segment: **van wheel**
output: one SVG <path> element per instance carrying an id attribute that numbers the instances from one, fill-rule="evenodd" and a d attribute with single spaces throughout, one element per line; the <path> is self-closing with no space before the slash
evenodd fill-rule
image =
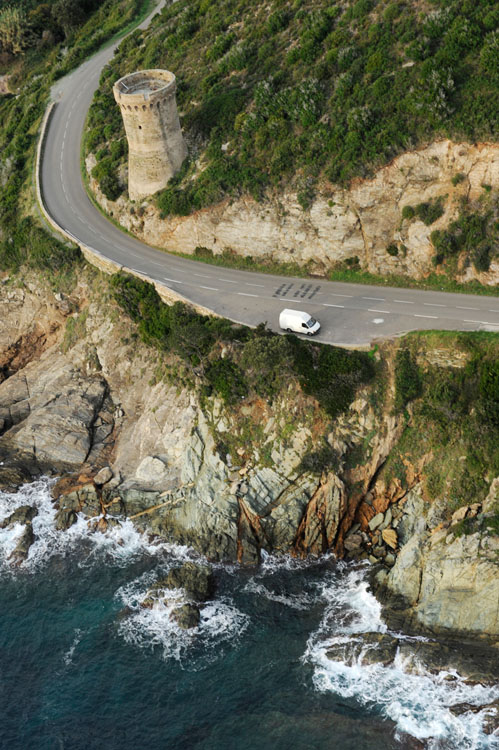
<path id="1" fill-rule="evenodd" d="M 292 329 L 288 328 L 285 330 L 289 333 L 292 333 Z"/>
<path id="2" fill-rule="evenodd" d="M 313 334 L 313 332 L 312 331 L 308 331 L 307 334 L 307 335 L 312 336 Z"/>

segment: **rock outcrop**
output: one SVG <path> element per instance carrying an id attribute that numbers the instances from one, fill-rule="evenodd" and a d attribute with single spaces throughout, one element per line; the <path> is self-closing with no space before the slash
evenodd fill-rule
<path id="1" fill-rule="evenodd" d="M 318 555 L 329 550 L 352 559 L 369 559 L 377 573 L 375 585 L 393 622 L 430 631 L 499 634 L 498 538 L 490 531 L 499 507 L 499 478 L 491 482 L 489 497 L 449 512 L 445 498 L 430 502 L 424 492 L 424 453 L 414 466 L 407 454 L 401 457 L 402 474 L 388 474 L 383 470 L 407 426 L 407 415 L 393 413 L 394 353 L 387 343 L 383 353 L 385 400 L 377 403 L 370 386 L 360 388 L 353 403 L 333 420 L 328 419 L 316 402 L 291 383 L 270 401 L 253 394 L 229 409 L 220 399 L 206 394 L 199 398 L 194 389 L 157 377 L 157 353 L 130 336 L 130 324 L 94 300 L 83 277 L 70 305 L 63 312 L 58 305 L 41 308 L 42 288 L 13 295 L 11 309 L 0 322 L 6 334 L 0 352 L 6 362 L 0 387 L 0 486 L 12 487 L 42 472 L 64 473 L 53 489 L 57 529 L 63 531 L 83 516 L 91 529 L 101 533 L 127 519 L 143 532 L 192 547 L 210 559 L 256 564 L 264 551 L 301 556 Z M 33 541 L 33 510 L 25 506 L 3 521 L 7 524 L 25 524 L 12 560 L 23 562 Z M 187 568 L 180 576 L 173 572 L 170 584 L 191 591 L 194 608 L 208 596 L 211 583 Z M 463 368 L 467 358 L 446 354 L 441 347 L 421 355 L 430 366 Z M 329 462 L 313 469 L 303 459 L 321 449 Z M 36 325 L 46 333 L 25 351 L 16 343 L 30 340 Z M 191 610 L 176 613 L 187 628 L 199 617 Z M 14 325 L 24 307 L 32 313 L 24 317 L 20 328 Z"/>
<path id="2" fill-rule="evenodd" d="M 443 630 L 488 634 L 496 637 L 499 633 L 499 537 L 491 535 L 485 524 L 477 524 L 478 530 L 473 533 L 460 530 L 456 523 L 468 516 L 486 520 L 493 503 L 498 499 L 493 499 L 499 483 L 497 478 L 492 485 L 489 498 L 482 508 L 465 506 L 455 513 L 450 522 L 441 522 L 435 507 L 424 507 L 417 493 L 412 493 L 413 506 L 400 522 L 402 546 L 394 564 L 388 575 L 384 570 L 378 577 L 385 603 L 395 611 L 397 617 L 418 623 L 434 633 Z"/>
<path id="3" fill-rule="evenodd" d="M 401 274 L 420 279 L 435 269 L 432 263 L 434 251 L 430 238 L 432 231 L 445 228 L 458 216 L 462 199 L 474 201 L 485 195 L 485 187 L 499 188 L 499 146 L 495 144 L 467 144 L 441 140 L 421 149 L 404 153 L 367 180 L 355 179 L 349 190 L 333 185 L 323 185 L 309 210 L 303 211 L 295 193 L 280 194 L 261 204 L 248 197 L 237 200 L 230 199 L 187 216 L 162 219 L 152 200 L 143 205 L 139 211 L 130 211 L 131 204 L 123 197 L 114 202 L 107 200 L 93 180 L 91 186 L 100 204 L 128 230 L 152 245 L 190 254 L 199 246 L 220 254 L 226 251 L 256 259 L 309 264 L 314 273 L 322 273 L 348 259 L 357 258 L 361 268 L 377 274 Z M 443 200 L 444 214 L 429 227 L 419 219 L 403 220 L 401 211 L 405 205 L 415 206 L 439 198 Z M 458 269 L 457 277 L 464 282 L 475 278 L 487 285 L 499 284 L 499 262 L 496 257 L 488 272 L 479 272 L 471 264 Z M 392 244 L 400 248 L 395 255 L 386 251 Z M 89 157 L 87 168 L 93 163 Z"/>

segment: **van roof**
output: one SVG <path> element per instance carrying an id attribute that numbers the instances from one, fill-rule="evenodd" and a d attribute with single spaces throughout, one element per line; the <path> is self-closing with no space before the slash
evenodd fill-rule
<path id="1" fill-rule="evenodd" d="M 284 309 L 281 314 L 291 314 L 294 316 L 299 317 L 305 322 L 309 320 L 311 316 L 307 313 L 303 311 L 301 311 L 290 309 Z"/>

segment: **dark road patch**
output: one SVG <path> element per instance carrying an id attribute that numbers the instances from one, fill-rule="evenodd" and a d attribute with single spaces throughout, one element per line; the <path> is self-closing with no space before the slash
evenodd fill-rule
<path id="1" fill-rule="evenodd" d="M 312 300 L 320 291 L 321 287 L 312 283 L 306 282 L 299 284 L 292 282 L 282 282 L 276 289 L 273 295 L 274 298 L 288 298 L 290 301 L 303 299 Z"/>

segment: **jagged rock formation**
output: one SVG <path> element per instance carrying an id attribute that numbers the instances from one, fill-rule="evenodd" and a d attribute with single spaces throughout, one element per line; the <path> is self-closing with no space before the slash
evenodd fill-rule
<path id="1" fill-rule="evenodd" d="M 451 518 L 445 500 L 429 502 L 421 481 L 425 458 L 415 463 L 405 455 L 405 483 L 384 473 L 384 467 L 407 425 L 404 414 L 393 414 L 390 398 L 377 404 L 369 386 L 359 389 L 356 400 L 330 424 L 326 442 L 336 458 L 321 474 L 303 468 L 302 457 L 319 446 L 327 423 L 316 403 L 291 385 L 270 404 L 258 398 L 248 398 L 230 410 L 212 396 L 200 401 L 192 390 L 156 378 L 157 354 L 131 337 L 129 322 L 108 311 L 83 278 L 71 298 L 54 298 L 49 290 L 29 279 L 24 291 L 9 290 L 0 323 L 3 368 L 0 386 L 0 485 L 11 487 L 44 471 L 65 472 L 54 489 L 57 529 L 67 529 L 82 513 L 95 531 L 104 531 L 127 517 L 142 531 L 192 546 L 211 559 L 257 563 L 263 550 L 301 556 L 318 555 L 330 549 L 351 558 L 369 558 L 378 571 L 376 585 L 395 619 L 409 626 L 498 635 L 498 540 L 483 524 L 460 536 L 457 524 L 466 519 L 486 520 L 497 514 L 499 479 L 492 482 L 488 500 L 459 508 Z M 458 353 L 439 347 L 424 354 L 425 361 L 444 367 L 463 367 L 467 360 Z M 34 540 L 29 507 L 7 523 L 26 523 L 15 559 L 22 562 Z M 383 352 L 387 393 L 393 390 L 394 359 L 389 343 Z M 223 442 L 231 434 L 253 435 L 231 458 Z M 186 625 L 196 614 L 185 612 Z M 355 450 L 361 460 L 351 460 Z"/>

